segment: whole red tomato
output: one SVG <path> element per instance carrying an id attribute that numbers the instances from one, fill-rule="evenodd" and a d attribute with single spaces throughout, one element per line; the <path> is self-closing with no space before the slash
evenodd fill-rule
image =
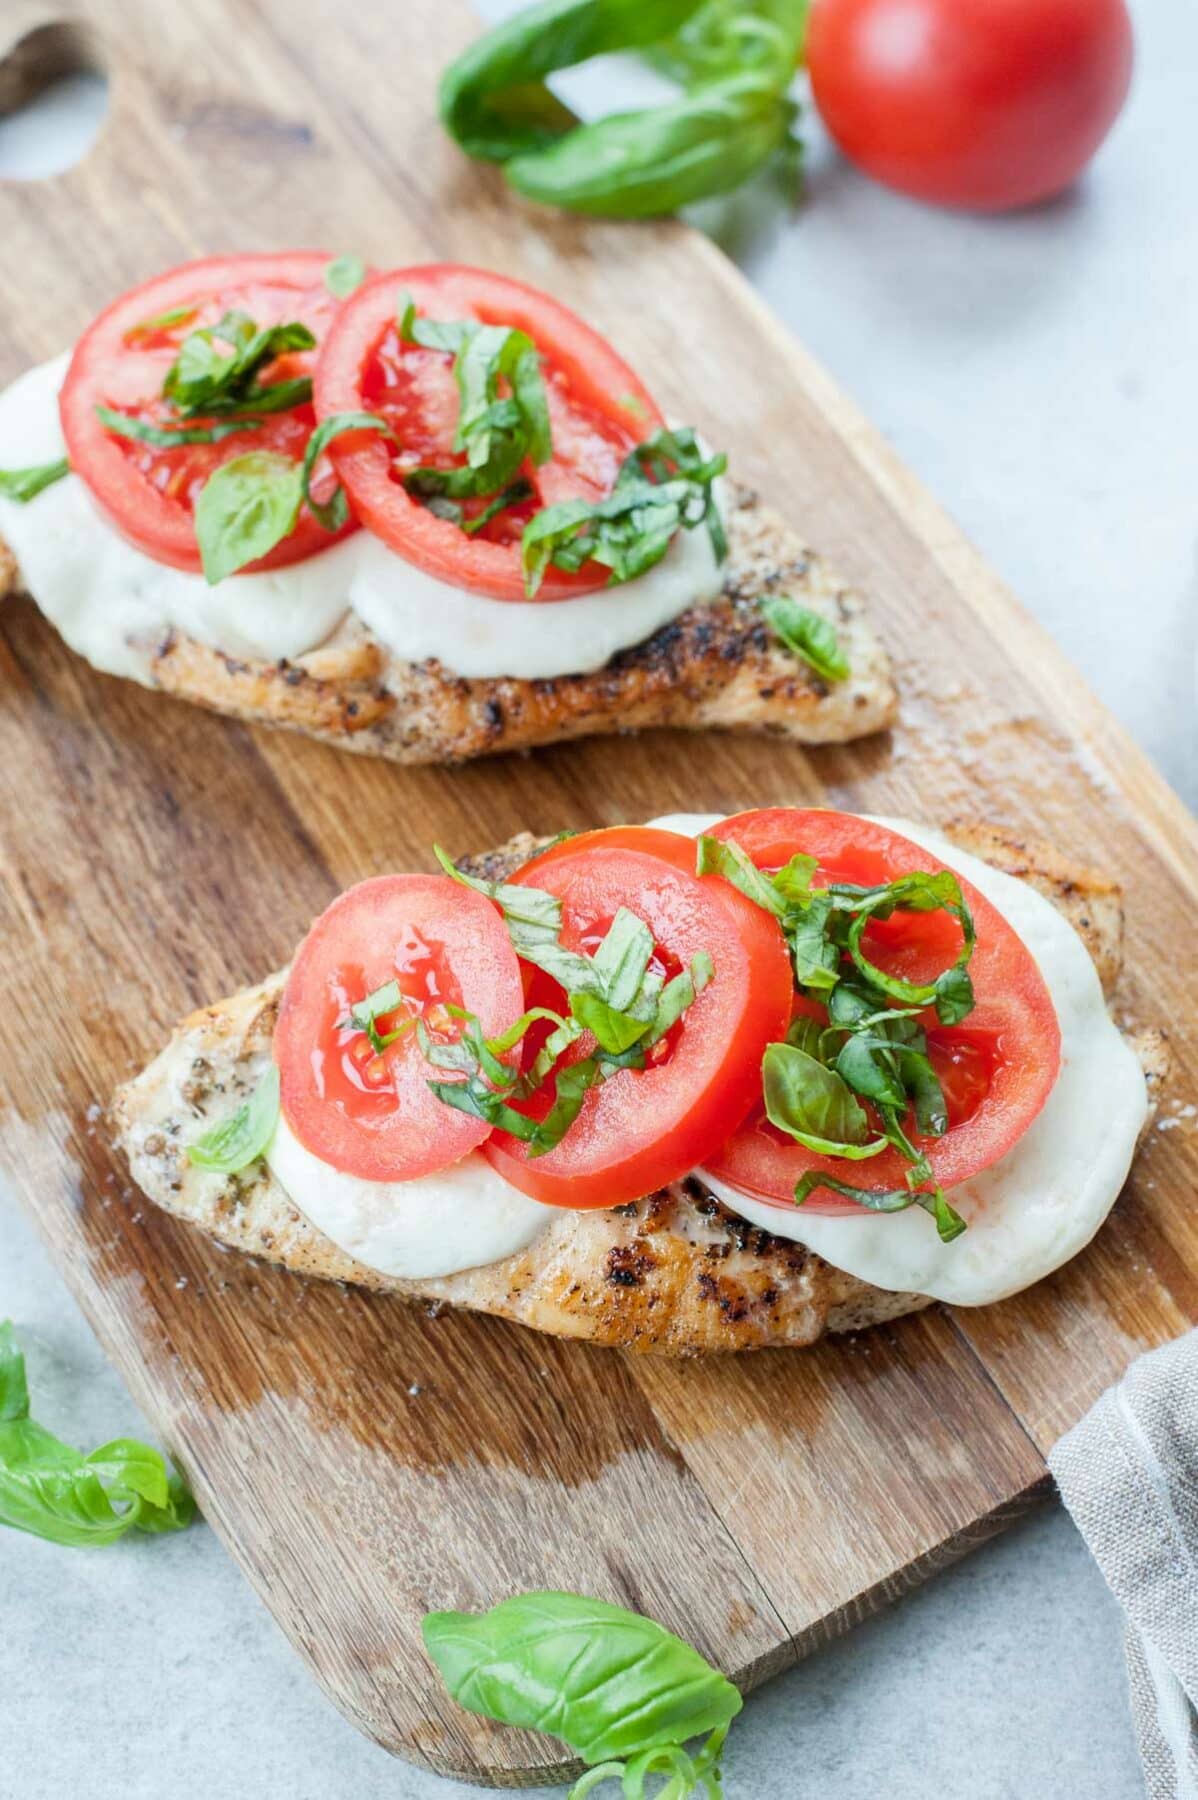
<path id="1" fill-rule="evenodd" d="M 967 209 L 999 211 L 1040 201 L 1066 188 L 1086 166 L 1119 113 L 1129 86 L 1133 56 L 1132 31 L 1125 0 L 814 0 L 808 25 L 807 56 L 815 99 L 826 126 L 845 154 L 872 177 L 918 198 Z"/>

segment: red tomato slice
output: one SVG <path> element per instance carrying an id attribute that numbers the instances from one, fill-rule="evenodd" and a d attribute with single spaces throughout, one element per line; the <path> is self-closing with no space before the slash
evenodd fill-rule
<path id="1" fill-rule="evenodd" d="M 300 321 L 321 341 L 342 302 L 328 291 L 322 278 L 330 258 L 317 251 L 213 258 L 183 265 L 123 295 L 96 319 L 78 342 L 60 394 L 60 411 L 70 462 L 121 534 L 157 560 L 189 572 L 201 569 L 193 516 L 197 494 L 217 466 L 250 450 L 267 450 L 301 461 L 317 416 L 311 404 L 266 417 L 262 427 L 234 434 L 214 444 L 160 448 L 109 432 L 95 413 L 98 404 L 167 428 L 182 422 L 161 397 L 162 382 L 188 332 L 215 324 L 226 311 L 243 310 L 260 326 Z M 282 567 L 329 546 L 335 539 L 304 509 L 292 534 L 243 572 Z M 292 352 L 262 372 L 265 382 L 311 372 L 315 352 Z M 146 330 L 147 322 L 172 313 L 184 313 L 175 323 Z"/>
<path id="2" fill-rule="evenodd" d="M 1060 1031 L 1052 1001 L 1032 955 L 996 908 L 964 878 L 957 876 L 976 925 L 977 941 L 969 966 L 977 1004 L 957 1027 L 941 1027 L 931 1007 L 923 1016 L 932 1064 L 941 1080 L 950 1121 L 944 1137 L 914 1140 L 925 1150 L 937 1181 L 944 1187 L 959 1184 L 996 1162 L 1018 1141 L 1043 1107 L 1060 1069 Z M 839 880 L 874 886 L 914 870 L 937 871 L 949 865 L 884 826 L 839 812 L 772 809 L 740 814 L 713 827 L 711 835 L 738 843 L 759 867 L 773 872 L 799 851 L 819 858 L 816 886 Z M 892 1150 L 862 1163 L 816 1156 L 770 1124 L 759 1104 L 706 1167 L 717 1178 L 760 1199 L 793 1206 L 794 1184 L 809 1170 L 820 1169 L 858 1187 L 879 1190 L 903 1186 L 908 1164 Z M 871 923 L 864 935 L 865 954 L 880 967 L 920 984 L 930 981 L 954 960 L 962 941 L 959 926 L 945 913 L 895 913 L 888 921 Z M 818 1188 L 803 1205 L 808 1212 L 856 1214 L 864 1210 L 855 1202 Z M 826 1018 L 825 1010 L 804 998 L 796 998 L 796 1010 Z"/>
<path id="3" fill-rule="evenodd" d="M 442 264 L 394 270 L 374 278 L 348 300 L 324 343 L 316 374 L 317 416 L 363 410 L 388 419 L 401 446 L 399 454 L 376 434 L 345 434 L 330 446 L 331 457 L 362 522 L 401 556 L 446 583 L 502 600 L 526 599 L 518 540 L 531 513 L 567 498 L 599 499 L 607 495 L 628 452 L 665 423 L 641 381 L 604 339 L 565 307 L 537 290 L 494 273 L 460 265 Z M 555 452 L 548 464 L 524 471 L 535 488 L 533 500 L 506 510 L 472 537 L 405 492 L 403 471 L 422 463 L 445 468 L 465 460 L 451 449 L 459 408 L 450 354 L 401 343 L 396 322 L 405 295 L 411 295 L 419 313 L 442 320 L 471 320 L 520 328 L 532 339 L 541 353 Z M 597 589 L 608 581 L 609 570 L 594 564 L 573 575 L 549 569 L 536 597 L 550 602 Z"/>
<path id="4" fill-rule="evenodd" d="M 499 1034 L 518 1018 L 524 1005 L 520 967 L 501 916 L 491 901 L 443 876 L 401 874 L 367 880 L 340 896 L 314 924 L 292 965 L 275 1032 L 274 1053 L 280 1071 L 282 1111 L 296 1137 L 314 1154 L 336 1168 L 372 1181 L 402 1181 L 428 1174 L 458 1161 L 487 1137 L 490 1125 L 447 1106 L 430 1091 L 427 1081 L 454 1079 L 425 1060 L 413 1028 L 379 1055 L 365 1032 L 344 1024 L 351 1007 L 395 978 L 404 997 L 399 1011 L 375 1022 L 381 1036 L 420 1016 L 432 1036 L 446 1042 L 460 1036 L 461 1025 L 446 1009 L 451 1005 L 476 1014 L 487 1037 Z"/>
<path id="5" fill-rule="evenodd" d="M 790 1014 L 791 978 L 785 946 L 777 923 L 722 881 L 694 875 L 694 840 L 655 828 L 618 828 L 567 839 L 533 860 L 516 879 L 561 896 L 563 910 L 562 943 L 592 953 L 621 905 L 636 913 L 654 931 L 659 969 L 669 978 L 706 950 L 716 972 L 644 1070 L 622 1070 L 588 1093 L 576 1120 L 554 1150 L 531 1160 L 523 1143 L 497 1130 L 482 1148 L 485 1156 L 512 1183 L 537 1200 L 571 1208 L 608 1207 L 647 1195 L 687 1173 L 722 1144 L 760 1090 L 760 1064 L 766 1045 L 784 1031 Z M 537 970 L 529 980 L 528 1001 L 567 1011 L 561 988 Z M 587 1033 L 567 1060 L 579 1060 L 595 1047 Z M 538 1039 L 526 1042 L 525 1067 L 541 1045 Z"/>

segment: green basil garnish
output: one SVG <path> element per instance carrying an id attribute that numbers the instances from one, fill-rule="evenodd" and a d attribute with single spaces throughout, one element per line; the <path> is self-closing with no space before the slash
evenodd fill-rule
<path id="1" fill-rule="evenodd" d="M 189 332 L 164 380 L 162 394 L 184 418 L 237 411 L 263 413 L 284 411 L 311 399 L 311 378 L 301 377 L 264 385 L 257 378 L 265 366 L 283 353 L 313 349 L 317 341 L 310 329 L 299 320 L 261 329 L 246 313 L 234 310 L 226 313 L 216 325 Z"/>
<path id="2" fill-rule="evenodd" d="M 810 1171 L 797 1183 L 794 1197 L 796 1205 L 802 1205 L 817 1189 L 826 1188 L 856 1201 L 869 1210 L 888 1213 L 906 1210 L 915 1203 L 933 1217 L 941 1242 L 950 1243 L 966 1231 L 966 1223 L 950 1204 L 942 1189 L 937 1186 L 931 1191 L 918 1190 L 913 1192 L 908 1188 L 889 1190 L 873 1190 L 856 1187 L 818 1171 Z"/>
<path id="3" fill-rule="evenodd" d="M 763 1092 L 766 1113 L 771 1122 L 815 1154 L 841 1157 L 853 1161 L 872 1158 L 889 1147 L 889 1139 L 871 1133 L 868 1115 L 858 1102 L 845 1079 L 802 1048 L 788 1042 L 771 1044 L 764 1054 L 762 1066 Z"/>
<path id="4" fill-rule="evenodd" d="M 279 1118 L 279 1072 L 273 1062 L 264 1073 L 251 1096 L 228 1118 L 189 1146 L 186 1152 L 189 1162 L 199 1168 L 224 1174 L 238 1173 L 260 1159 L 268 1148 Z"/>
<path id="5" fill-rule="evenodd" d="M 364 260 L 356 254 L 345 254 L 327 263 L 323 276 L 325 287 L 337 298 L 346 298 L 361 286 L 366 277 L 366 266 Z"/>
<path id="6" fill-rule="evenodd" d="M 11 470 L 0 470 L 0 496 L 24 504 L 29 502 L 47 488 L 63 478 L 70 472 L 68 459 L 64 458 L 49 463 Z"/>
<path id="7" fill-rule="evenodd" d="M 279 452 L 255 451 L 240 455 L 219 466 L 199 491 L 194 508 L 195 528 L 205 578 L 212 586 L 269 552 L 295 529 L 303 496 L 301 466 Z"/>
<path id="8" fill-rule="evenodd" d="M 573 1788 L 571 1800 L 581 1800 L 607 1779 L 622 1781 L 625 1795 L 642 1796 L 648 1773 L 669 1774 L 669 1800 L 702 1793 L 712 1800 L 721 1797 L 719 1758 L 729 1725 L 744 1704 L 737 1689 L 691 1647 L 652 1620 L 607 1603 L 560 1591 L 516 1595 L 482 1614 L 436 1612 L 423 1619 L 424 1642 L 452 1697 L 468 1710 L 511 1726 L 550 1732 L 564 1741 L 591 1769 Z M 699 1735 L 708 1740 L 693 1758 L 682 1747 Z"/>
<path id="9" fill-rule="evenodd" d="M 833 625 L 817 613 L 786 596 L 772 593 L 762 595 L 759 603 L 763 614 L 774 633 L 789 650 L 805 662 L 825 681 L 838 682 L 849 678 L 851 669 Z"/>
<path id="10" fill-rule="evenodd" d="M 329 532 L 337 532 L 343 529 L 349 518 L 348 503 L 339 482 L 326 502 L 317 501 L 311 491 L 311 479 L 317 459 L 334 438 L 351 431 L 374 431 L 394 441 L 394 435 L 386 421 L 378 416 L 363 412 L 348 412 L 329 416 L 318 424 L 309 437 L 301 467 L 301 482 L 302 496 L 314 518 Z"/>
<path id="11" fill-rule="evenodd" d="M 627 217 L 659 214 L 735 187 L 780 154 L 793 160 L 796 108 L 788 95 L 802 38 L 802 14 L 795 0 L 700 5 L 699 0 L 642 0 L 637 4 L 612 4 L 612 0 L 541 0 L 482 36 L 445 71 L 438 96 L 443 125 L 470 156 L 502 163 L 510 185 L 533 200 L 588 213 Z M 663 104 L 582 125 L 545 85 L 545 76 L 611 51 L 652 51 L 686 91 Z M 701 27 L 702 55 L 684 34 Z"/>
<path id="12" fill-rule="evenodd" d="M 568 500 L 545 508 L 528 521 L 521 539 L 526 592 L 534 597 L 550 564 L 567 572 L 576 572 L 592 560 L 610 569 L 609 586 L 632 580 L 661 561 L 679 529 L 707 528 L 717 564 L 726 560 L 727 543 L 713 487 L 727 467 L 723 453 L 707 457 L 689 427 L 662 431 L 633 449 L 622 465 L 611 494 L 602 501 Z"/>
<path id="13" fill-rule="evenodd" d="M 130 329 L 125 335 L 127 341 L 169 330 L 190 320 L 198 310 L 194 303 L 186 303 L 152 316 L 142 321 Z"/>
<path id="14" fill-rule="evenodd" d="M 220 442 L 238 433 L 260 429 L 263 421 L 259 418 L 249 416 L 232 421 L 192 427 L 183 426 L 163 427 L 98 404 L 94 410 L 107 430 L 113 434 L 164 448 Z"/>
<path id="15" fill-rule="evenodd" d="M 405 297 L 397 322 L 402 341 L 451 354 L 460 407 L 452 448 L 467 457 L 464 465 L 442 468 L 421 465 L 405 472 L 405 488 L 419 498 L 455 502 L 494 495 L 511 487 L 526 460 L 539 467 L 553 456 L 548 403 L 537 350 L 531 338 L 518 329 L 467 321 L 443 321 L 420 318 L 410 297 Z M 511 391 L 501 395 L 501 382 Z"/>
<path id="16" fill-rule="evenodd" d="M 114 1439 L 85 1457 L 31 1419 L 25 1364 L 10 1321 L 0 1324 L 0 1522 L 63 1546 L 96 1546 L 112 1543 L 134 1529 L 153 1534 L 183 1529 L 191 1523 L 196 1508 L 186 1484 L 153 1448 L 132 1439 Z"/>

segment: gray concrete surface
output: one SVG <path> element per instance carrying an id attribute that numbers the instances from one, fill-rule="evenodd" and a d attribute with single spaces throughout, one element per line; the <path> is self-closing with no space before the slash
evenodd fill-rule
<path id="1" fill-rule="evenodd" d="M 1141 56 L 1133 103 L 1079 192 L 1030 216 L 983 222 L 926 211 L 857 179 L 810 131 L 808 204 L 796 215 L 779 214 L 760 193 L 706 210 L 703 220 L 925 479 L 1193 805 L 1198 803 L 1194 722 L 1196 559 L 1194 420 L 1198 413 L 1198 246 L 1190 169 L 1198 13 L 1186 0 L 1144 0 L 1137 10 Z M 324 1701 L 210 1534 L 202 1525 L 179 1539 L 132 1542 L 91 1556 L 0 1533 L 0 1800 L 156 1800 L 162 1793 L 262 1800 L 433 1800 L 474 1791 L 418 1774 L 365 1742 Z M 728 1795 L 821 1800 L 935 1794 L 942 1800 L 1039 1800 L 1046 1794 L 1130 1800 L 1142 1793 L 1124 1697 L 1118 1617 L 1068 1519 L 1050 1507 L 751 1699 L 728 1753 Z M 145 1428 L 9 1197 L 0 1194 L 0 1316 L 13 1315 L 27 1340 L 37 1411 L 48 1425 L 81 1442 Z M 0 126 L 0 176 L 60 154 L 35 128 Z M 86 138 L 87 93 L 67 108 L 67 128 Z"/>

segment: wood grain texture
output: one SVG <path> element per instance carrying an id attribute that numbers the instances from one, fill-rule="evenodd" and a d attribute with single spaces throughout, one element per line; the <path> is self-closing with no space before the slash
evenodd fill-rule
<path id="1" fill-rule="evenodd" d="M 434 75 L 474 28 L 461 0 L 405 0 L 402 39 L 370 9 L 320 0 L 202 0 L 167 10 L 149 0 L 72 0 L 75 33 L 27 34 L 57 16 L 42 0 L 5 0 L 0 46 L 24 45 L 0 83 L 2 106 L 47 58 L 94 55 L 112 76 L 112 116 L 85 163 L 52 183 L 0 184 L 0 379 L 59 349 L 110 295 L 176 260 L 217 250 L 321 242 L 390 264 L 436 256 L 486 263 L 551 287 L 611 334 L 674 411 L 693 420 L 871 596 L 903 682 L 902 724 L 885 739 L 815 753 L 780 744 L 656 735 L 455 770 L 399 770 L 235 724 L 93 674 L 23 602 L 5 606 L 0 625 L 0 1156 L 107 1349 L 193 1480 L 205 1512 L 332 1698 L 365 1731 L 411 1760 L 491 1782 L 527 1786 L 564 1767 L 547 1742 L 493 1729 L 449 1704 L 419 1649 L 419 1617 L 428 1606 L 480 1606 L 532 1584 L 576 1587 L 653 1612 L 749 1686 L 999 1527 L 1043 1482 L 1042 1452 L 1134 1354 L 1198 1318 L 1198 1140 L 1182 1108 L 1194 1094 L 1198 967 L 1175 954 L 1197 931 L 1198 831 L 1184 809 L 884 445 L 710 245 L 677 226 L 614 227 L 534 213 L 445 143 L 432 120 Z M 397 1302 L 302 1281 L 229 1255 L 140 1203 L 108 1147 L 96 1104 L 155 1051 L 179 1015 L 284 961 L 313 914 L 345 883 L 387 868 L 427 865 L 433 836 L 457 853 L 532 831 L 632 820 L 666 809 L 823 802 L 941 820 L 962 812 L 1025 826 L 1131 883 L 1122 1016 L 1172 1023 L 1177 1067 L 1165 1117 L 1112 1221 L 1089 1254 L 1032 1293 L 981 1313 L 930 1313 L 812 1352 L 675 1366 L 538 1338 L 486 1318 L 426 1315 Z"/>

